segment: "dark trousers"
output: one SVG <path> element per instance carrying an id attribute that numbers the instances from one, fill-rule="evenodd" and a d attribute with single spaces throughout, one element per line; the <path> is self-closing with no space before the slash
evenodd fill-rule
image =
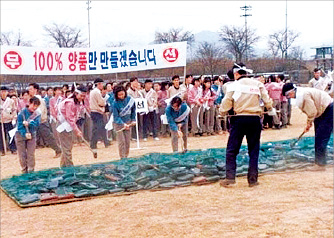
<path id="1" fill-rule="evenodd" d="M 314 120 L 315 134 L 315 163 L 318 165 L 326 165 L 326 157 L 327 145 L 329 141 L 331 134 L 333 131 L 333 103 L 331 103 L 326 109 L 322 115 Z"/>
<path id="2" fill-rule="evenodd" d="M 9 143 L 10 139 L 8 132 L 14 128 L 12 124 L 12 122 L 8 122 L 10 123 L 3 123 L 5 137 L 5 141 L 6 146 L 8 141 L 9 144 L 9 147 L 10 151 L 15 152 L 17 150 L 14 138 L 13 139 L 11 143 Z M 3 151 L 4 153 L 5 149 L 3 145 L 4 144 L 3 141 L 2 129 L 1 127 L 0 130 L 0 149 L 2 153 Z M 0 125 L 2 128 L 2 123 L 0 123 Z"/>
<path id="3" fill-rule="evenodd" d="M 97 142 L 99 138 L 102 138 L 103 141 L 105 146 L 109 146 L 109 141 L 107 140 L 106 133 L 105 125 L 103 115 L 99 113 L 95 112 L 91 112 L 92 126 L 92 136 L 91 143 L 90 145 L 92 149 L 97 149 Z"/>
<path id="4" fill-rule="evenodd" d="M 247 175 L 248 183 L 253 183 L 257 182 L 258 174 L 258 162 L 260 145 L 261 123 L 259 116 L 236 116 L 231 118 L 230 122 L 231 124 L 230 133 L 227 146 L 226 153 L 226 179 L 235 179 L 236 173 L 236 168 L 237 164 L 236 162 L 236 158 L 239 152 L 242 142 L 244 136 L 246 136 L 248 148 L 249 160 L 248 177 Z"/>
<path id="5" fill-rule="evenodd" d="M 90 142 L 92 137 L 92 122 L 91 117 L 86 114 L 85 115 L 85 116 L 83 128 L 83 135 L 86 140 Z"/>
<path id="6" fill-rule="evenodd" d="M 153 135 L 154 138 L 157 137 L 157 119 L 157 115 L 155 111 L 154 111 L 143 115 L 143 138 L 147 138 L 148 136 L 149 130 L 149 126 L 151 123 Z"/>
<path id="7" fill-rule="evenodd" d="M 290 124 L 291 116 L 291 109 L 292 111 L 291 103 L 291 99 L 288 99 L 287 112 L 287 124 L 291 125 Z"/>
<path id="8" fill-rule="evenodd" d="M 54 135 L 48 122 L 43 122 L 45 123 L 40 123 L 39 128 L 38 126 L 37 130 L 40 136 L 46 144 L 47 145 L 51 147 L 56 153 L 56 154 L 61 153 L 61 149 L 59 145 L 58 146 L 57 141 Z"/>

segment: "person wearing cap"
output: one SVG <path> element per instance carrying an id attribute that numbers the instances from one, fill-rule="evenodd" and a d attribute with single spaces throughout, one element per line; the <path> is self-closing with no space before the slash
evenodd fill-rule
<path id="1" fill-rule="evenodd" d="M 286 83 L 282 89 L 282 94 L 289 98 L 295 98 L 297 107 L 307 115 L 307 119 L 306 126 L 304 130 L 305 133 L 309 131 L 314 122 L 315 136 L 315 164 L 316 166 L 311 169 L 318 170 L 324 170 L 326 163 L 326 157 L 327 145 L 331 135 L 333 131 L 333 99 L 325 91 L 313 88 L 308 88 L 296 87 L 291 83 Z"/>
<path id="2" fill-rule="evenodd" d="M 0 121 L 1 125 L 0 136 L 0 145 L 1 155 L 4 157 L 6 149 L 4 146 L 8 147 L 7 146 L 7 142 L 8 140 L 9 148 L 12 154 L 16 154 L 17 149 L 16 146 L 15 141 L 14 139 L 10 140 L 8 132 L 14 128 L 14 127 L 12 123 L 13 119 L 17 116 L 17 108 L 13 99 L 11 99 L 8 95 L 9 88 L 5 86 L 1 86 L 1 90 L 0 94 L 1 98 L 0 103 L 0 109 L 1 117 Z"/>
<path id="3" fill-rule="evenodd" d="M 59 133 L 59 139 L 60 137 L 62 155 L 61 156 L 60 167 L 68 167 L 73 166 L 72 156 L 73 140 L 73 131 L 78 137 L 82 138 L 82 133 L 78 127 L 76 123 L 78 119 L 80 112 L 84 106 L 83 104 L 87 90 L 85 86 L 79 85 L 70 96 L 59 103 L 59 108 L 57 118 L 59 122 L 57 129 Z"/>
<path id="4" fill-rule="evenodd" d="M 246 136 L 249 156 L 249 166 L 247 178 L 249 186 L 252 187 L 258 185 L 258 163 L 260 144 L 260 138 L 262 126 L 260 117 L 262 112 L 260 101 L 262 99 L 266 108 L 270 111 L 272 111 L 272 102 L 267 91 L 262 83 L 254 79 L 247 77 L 247 72 L 252 73 L 252 70 L 247 69 L 245 65 L 240 63 L 241 64 L 234 64 L 233 68 L 234 78 L 236 81 L 227 86 L 225 96 L 223 99 L 220 109 L 220 114 L 225 115 L 233 107 L 235 114 L 230 120 L 231 125 L 226 152 L 226 179 L 220 182 L 221 186 L 228 187 L 235 184 L 236 170 L 236 158 L 239 152 L 244 136 Z"/>
<path id="5" fill-rule="evenodd" d="M 90 112 L 92 123 L 92 131 L 91 148 L 94 152 L 94 156 L 96 159 L 97 155 L 97 143 L 99 138 L 102 137 L 105 147 L 109 147 L 109 141 L 107 140 L 106 133 L 104 117 L 103 116 L 105 112 L 106 100 L 103 98 L 102 93 L 103 87 L 104 87 L 103 83 L 104 81 L 100 78 L 98 78 L 94 80 L 94 83 L 95 87 L 90 93 L 90 99 L 89 101 L 91 113 Z"/>
<path id="6" fill-rule="evenodd" d="M 41 95 L 38 95 L 37 93 L 39 89 L 39 85 L 36 83 L 30 83 L 29 86 L 29 96 L 32 97 L 36 96 L 40 101 L 41 102 L 39 107 L 38 108 L 41 112 L 41 121 L 37 129 L 37 137 L 38 139 L 38 135 L 45 141 L 47 145 L 48 145 L 55 151 L 55 155 L 54 158 L 56 158 L 60 157 L 61 153 L 61 149 L 59 145 L 58 146 L 57 141 L 50 127 L 50 125 L 48 121 L 47 110 L 45 101 L 42 99 Z"/>

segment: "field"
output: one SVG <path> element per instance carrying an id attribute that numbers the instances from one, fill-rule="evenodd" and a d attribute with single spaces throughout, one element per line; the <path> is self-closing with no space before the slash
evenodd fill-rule
<path id="1" fill-rule="evenodd" d="M 182 237 L 315 237 L 333 237 L 333 166 L 327 166 L 326 171 L 299 171 L 263 175 L 259 177 L 260 186 L 249 188 L 246 177 L 238 177 L 236 186 L 232 188 L 221 188 L 218 183 L 201 186 L 191 186 L 156 192 L 144 191 L 128 196 L 110 197 L 110 196 L 70 203 L 24 209 L 19 207 L 1 191 L 1 237 Z M 306 122 L 306 116 L 294 107 L 291 121 L 292 126 L 279 130 L 270 129 L 263 131 L 261 141 L 263 142 L 296 138 L 302 132 Z M 94 159 L 90 151 L 84 146 L 76 145 L 73 150 L 74 165 L 103 162 L 118 159 L 117 143 L 113 142 L 112 146 L 106 148 L 99 143 L 98 158 Z M 228 134 L 205 137 L 188 138 L 188 149 L 226 147 Z M 151 138 L 146 142 L 141 142 L 142 150 L 131 150 L 130 157 L 151 152 L 171 152 L 171 145 L 170 138 L 164 138 L 157 142 Z M 36 149 L 36 170 L 40 170 L 59 166 L 59 159 L 53 159 L 54 151 L 48 148 Z M 1 158 L 1 178 L 21 173 L 17 156 L 9 154 Z M 305 136 L 314 136 L 313 128 Z M 132 142 L 131 147 L 136 147 L 136 143 Z"/>

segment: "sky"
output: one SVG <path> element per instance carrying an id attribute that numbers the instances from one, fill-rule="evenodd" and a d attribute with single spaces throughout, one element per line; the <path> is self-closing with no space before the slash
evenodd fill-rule
<path id="1" fill-rule="evenodd" d="M 286 8 L 288 29 L 301 33 L 293 45 L 300 46 L 306 51 L 306 58 L 310 58 L 316 52 L 312 47 L 333 45 L 333 1 L 210 1 L 94 1 L 90 2 L 90 29 L 91 47 L 101 48 L 111 43 L 124 42 L 128 45 L 145 45 L 153 42 L 155 31 L 167 31 L 171 28 L 182 28 L 186 31 L 190 31 L 194 34 L 205 31 L 219 32 L 222 26 L 226 25 L 233 26 L 244 26 L 245 18 L 240 16 L 245 13 L 239 8 L 246 5 L 253 7 L 247 13 L 253 15 L 247 18 L 247 26 L 253 28 L 261 38 L 255 47 L 263 51 L 267 49 L 268 35 L 285 28 L 286 22 Z M 51 47 L 50 43 L 43 28 L 44 25 L 49 25 L 53 23 L 63 24 L 82 29 L 83 36 L 88 40 L 88 20 L 87 1 L 11 1 L 1 0 L 1 32 L 20 31 L 24 39 L 30 40 L 35 47 Z"/>

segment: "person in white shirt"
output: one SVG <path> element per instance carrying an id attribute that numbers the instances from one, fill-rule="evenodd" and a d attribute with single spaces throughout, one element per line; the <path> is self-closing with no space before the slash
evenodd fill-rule
<path id="1" fill-rule="evenodd" d="M 97 155 L 97 143 L 99 138 L 102 137 L 102 139 L 106 148 L 109 146 L 109 141 L 107 140 L 106 133 L 104 117 L 105 111 L 106 101 L 103 97 L 102 95 L 102 91 L 104 86 L 103 83 L 103 79 L 99 78 L 98 78 L 94 80 L 95 87 L 90 93 L 90 98 L 89 103 L 91 112 L 92 126 L 92 134 L 91 145 L 90 143 L 91 148 L 94 152 L 94 156 L 96 159 Z"/>
<path id="2" fill-rule="evenodd" d="M 158 109 L 158 95 L 156 91 L 152 88 L 153 85 L 152 80 L 146 80 L 145 82 L 144 89 L 140 91 L 144 98 L 146 98 L 148 106 L 148 113 L 143 115 L 143 137 L 144 141 L 147 141 L 149 129 L 149 124 L 153 125 L 152 126 L 152 129 L 154 140 L 159 140 L 158 136 L 157 127 L 157 116 L 159 112 Z"/>

